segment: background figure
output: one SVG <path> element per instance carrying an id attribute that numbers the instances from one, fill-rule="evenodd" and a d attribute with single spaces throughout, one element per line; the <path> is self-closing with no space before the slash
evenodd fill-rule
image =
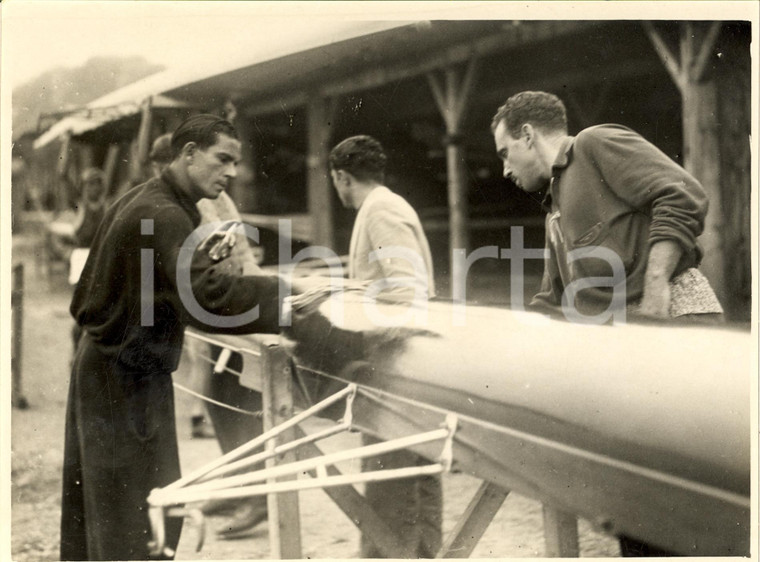
<path id="1" fill-rule="evenodd" d="M 73 285 L 77 283 L 89 253 L 89 248 L 93 241 L 97 230 L 105 214 L 107 204 L 106 195 L 105 175 L 99 168 L 87 168 L 82 175 L 81 196 L 76 217 L 73 224 L 73 233 L 72 238 L 69 242 L 72 246 L 69 250 L 69 283 Z M 72 345 L 75 353 L 81 333 L 81 328 L 76 322 L 72 329 Z"/>
<path id="2" fill-rule="evenodd" d="M 228 372 L 214 373 L 213 367 L 221 352 L 221 348 L 189 336 L 185 341 L 185 348 L 190 358 L 190 388 L 202 395 L 246 411 L 259 412 L 262 408 L 261 394 L 239 384 L 238 377 Z M 262 418 L 239 413 L 203 400 L 193 398 L 191 414 L 191 435 L 196 438 L 213 437 L 215 433 L 224 454 L 263 433 Z M 207 514 L 233 512 L 233 520 L 225 524 L 219 531 L 220 535 L 231 537 L 248 530 L 267 518 L 266 496 L 231 501 L 207 503 L 204 510 Z M 241 219 L 234 202 L 226 192 L 221 192 L 216 199 L 202 198 L 196 203 L 202 224 L 214 222 Z M 238 231 L 230 256 L 242 266 L 244 275 L 256 275 L 262 273 L 255 260 L 246 236 Z M 160 175 L 172 159 L 171 134 L 164 134 L 154 141 L 150 154 L 154 174 Z M 242 358 L 235 353 L 226 366 L 237 373 L 242 370 Z M 213 433 L 205 417 L 206 410 L 211 418 Z"/>
<path id="3" fill-rule="evenodd" d="M 333 184 L 344 206 L 358 210 L 351 237 L 349 257 L 349 277 L 363 281 L 390 280 L 406 280 L 406 285 L 391 283 L 381 297 L 399 302 L 410 302 L 416 298 L 428 299 L 434 296 L 433 267 L 429 246 L 416 212 L 404 199 L 383 186 L 386 156 L 379 142 L 368 136 L 355 136 L 342 141 L 331 151 L 329 162 Z M 407 558 L 433 558 L 441 548 L 442 488 L 440 476 L 425 476 L 365 484 L 365 497 L 373 509 L 394 532 Z M 428 463 L 425 459 L 410 451 L 398 451 L 362 460 L 363 471 L 400 468 Z M 381 249 L 391 250 L 400 249 L 411 254 L 423 268 L 416 267 L 408 258 L 386 257 L 372 261 L 372 253 Z M 369 537 L 361 535 L 361 556 L 365 558 L 383 557 Z M 375 437 L 363 435 L 363 443 L 367 445 L 379 442 Z"/>
<path id="4" fill-rule="evenodd" d="M 633 315 L 664 320 L 680 319 L 702 323 L 722 321 L 722 309 L 707 280 L 697 269 L 701 258 L 697 237 L 702 231 L 708 204 L 706 195 L 699 182 L 648 141 L 626 127 L 610 124 L 590 127 L 573 136 L 568 136 L 565 106 L 558 97 L 548 93 L 527 91 L 511 96 L 494 116 L 491 126 L 498 156 L 503 161 L 505 177 L 529 193 L 548 188 L 543 204 L 549 211 L 546 221 L 546 247 L 548 253 L 540 292 L 533 299 L 533 306 L 566 309 L 563 297 L 570 284 L 589 277 L 611 277 L 615 272 L 605 260 L 593 258 L 570 259 L 570 252 L 596 246 L 610 250 L 619 257 L 624 269 L 625 293 L 621 303 L 614 302 L 612 288 L 595 286 L 579 291 L 572 306 L 583 315 L 591 316 L 616 307 Z M 620 537 L 622 556 L 664 556 L 672 553 L 630 537 Z"/>

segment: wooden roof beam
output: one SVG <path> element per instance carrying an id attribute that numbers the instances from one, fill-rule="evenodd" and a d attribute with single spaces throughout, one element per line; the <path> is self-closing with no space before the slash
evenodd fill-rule
<path id="1" fill-rule="evenodd" d="M 657 53 L 674 82 L 679 89 L 683 89 L 684 83 L 684 77 L 680 66 L 674 53 L 668 46 L 660 33 L 655 28 L 651 21 L 644 21 L 642 24 Z"/>
<path id="2" fill-rule="evenodd" d="M 580 30 L 590 25 L 582 22 L 562 23 L 564 33 L 557 34 L 557 24 L 553 22 L 542 22 L 538 24 L 531 24 L 530 33 L 521 26 L 516 26 L 514 33 L 499 33 L 464 44 L 457 45 L 446 50 L 441 54 L 432 56 L 422 61 L 411 64 L 398 64 L 392 67 L 374 68 L 368 71 L 329 83 L 321 88 L 322 95 L 335 96 L 378 87 L 388 83 L 422 75 L 435 70 L 450 67 L 489 55 L 512 47 L 523 46 L 536 43 Z"/>
<path id="3" fill-rule="evenodd" d="M 722 27 L 721 22 L 712 22 L 702 42 L 699 53 L 695 58 L 692 66 L 690 70 L 690 76 L 693 81 L 701 81 L 704 77 L 709 59 L 713 53 L 717 39 Z"/>

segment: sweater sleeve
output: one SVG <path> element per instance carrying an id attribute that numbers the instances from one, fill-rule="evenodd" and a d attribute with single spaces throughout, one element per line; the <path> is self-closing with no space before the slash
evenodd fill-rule
<path id="1" fill-rule="evenodd" d="M 613 192 L 630 205 L 650 215 L 651 219 L 649 238 L 650 246 L 662 240 L 674 240 L 687 252 L 694 251 L 696 244 L 696 239 L 702 232 L 708 207 L 708 200 L 703 188 L 697 180 L 652 144 L 636 133 L 622 126 L 606 125 L 588 129 L 577 136 L 575 149 L 588 154 Z"/>
<path id="2" fill-rule="evenodd" d="M 154 234 L 155 262 L 158 272 L 171 287 L 179 302 L 178 307 L 185 323 L 206 331 L 225 333 L 251 333 L 262 332 L 275 333 L 279 331 L 279 278 L 275 276 L 260 275 L 244 276 L 241 261 L 232 257 L 216 262 L 212 261 L 205 252 L 198 251 L 192 244 L 193 223 L 179 208 L 166 208 L 154 222 Z M 258 312 L 252 312 L 258 306 Z M 233 322 L 231 316 L 237 317 Z"/>

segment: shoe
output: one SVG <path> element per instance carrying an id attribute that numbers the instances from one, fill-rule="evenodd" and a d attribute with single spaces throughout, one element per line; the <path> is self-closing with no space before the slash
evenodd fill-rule
<path id="1" fill-rule="evenodd" d="M 214 438 L 215 436 L 210 424 L 206 420 L 204 416 L 191 416 L 191 438 Z"/>
<path id="2" fill-rule="evenodd" d="M 248 500 L 241 504 L 235 512 L 231 520 L 226 523 L 217 532 L 218 539 L 225 539 L 229 540 L 239 538 L 249 535 L 257 525 L 267 520 L 268 516 L 266 504 L 263 504 L 259 501 L 252 501 Z"/>

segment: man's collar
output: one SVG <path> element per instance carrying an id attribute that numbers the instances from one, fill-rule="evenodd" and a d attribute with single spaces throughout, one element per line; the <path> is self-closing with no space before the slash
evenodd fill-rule
<path id="1" fill-rule="evenodd" d="M 573 136 L 568 136 L 561 142 L 559 150 L 557 156 L 552 166 L 553 170 L 557 168 L 562 168 L 566 167 L 569 163 L 572 147 L 574 143 L 575 137 Z"/>
<path id="2" fill-rule="evenodd" d="M 378 185 L 373 187 L 367 192 L 359 206 L 357 207 L 357 211 L 366 205 L 368 200 L 381 193 L 382 190 L 388 190 L 388 188 L 383 185 Z"/>
<path id="3" fill-rule="evenodd" d="M 561 143 L 557 156 L 552 166 L 552 174 L 548 188 L 542 202 L 542 206 L 546 212 L 550 212 L 552 203 L 555 178 L 559 175 L 560 171 L 569 165 L 575 138 L 574 136 L 567 136 Z"/>
<path id="4" fill-rule="evenodd" d="M 200 218 L 199 212 L 196 205 L 198 199 L 194 199 L 188 191 L 182 188 L 171 168 L 167 167 L 161 174 L 160 178 L 170 189 L 180 204 L 193 218 L 194 222 L 198 222 Z"/>

